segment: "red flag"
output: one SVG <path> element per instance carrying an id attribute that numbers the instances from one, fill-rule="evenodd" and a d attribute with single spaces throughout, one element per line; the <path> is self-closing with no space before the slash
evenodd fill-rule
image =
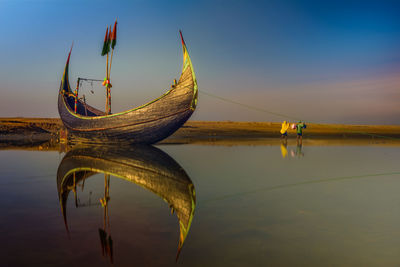
<path id="1" fill-rule="evenodd" d="M 117 28 L 117 20 L 116 20 L 114 25 L 111 37 L 111 47 L 113 50 L 116 44 Z"/>

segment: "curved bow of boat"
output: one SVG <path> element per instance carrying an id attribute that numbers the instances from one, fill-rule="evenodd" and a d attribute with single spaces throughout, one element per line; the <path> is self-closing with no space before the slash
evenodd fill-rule
<path id="1" fill-rule="evenodd" d="M 68 55 L 62 78 L 61 81 L 59 92 L 61 94 L 68 93 L 72 93 L 69 82 L 69 64 L 72 50 L 72 46 L 69 51 Z"/>
<path id="2" fill-rule="evenodd" d="M 187 49 L 186 44 L 183 38 L 183 36 L 181 30 L 179 31 L 180 35 L 182 44 L 183 52 L 183 61 L 182 74 L 183 74 L 185 72 L 186 68 L 190 68 L 191 76 L 192 74 L 193 86 L 193 90 L 194 92 L 193 99 L 191 107 L 194 109 L 195 109 L 197 105 L 198 93 L 198 87 L 196 78 L 192 63 Z M 183 76 L 181 75 L 180 82 Z"/>

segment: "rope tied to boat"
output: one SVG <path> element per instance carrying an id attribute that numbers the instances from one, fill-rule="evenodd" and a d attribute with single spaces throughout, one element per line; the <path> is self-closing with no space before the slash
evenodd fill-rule
<path id="1" fill-rule="evenodd" d="M 234 100 L 219 96 L 203 90 L 199 91 L 201 93 L 209 97 L 221 100 L 222 101 L 232 104 L 244 107 L 245 108 L 259 112 L 260 112 L 287 119 L 297 121 L 306 121 L 310 123 L 319 124 L 321 124 L 319 122 L 311 120 L 306 120 L 296 117 L 289 115 L 268 110 L 255 106 L 239 102 Z M 399 138 L 391 136 L 388 136 L 377 134 L 372 133 L 364 131 L 356 131 L 348 130 L 334 125 L 327 124 L 325 125 L 333 129 L 345 131 L 343 132 L 352 133 L 364 135 L 372 137 L 387 139 L 392 140 L 399 140 Z"/>

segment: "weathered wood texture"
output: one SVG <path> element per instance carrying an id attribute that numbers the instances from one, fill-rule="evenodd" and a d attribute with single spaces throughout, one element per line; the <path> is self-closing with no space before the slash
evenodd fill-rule
<path id="1" fill-rule="evenodd" d="M 188 59 L 189 64 L 184 65 L 184 69 L 176 86 L 161 97 L 149 103 L 137 108 L 116 114 L 96 116 L 99 112 L 92 107 L 86 105 L 80 101 L 77 104 L 77 114 L 74 113 L 75 104 L 74 99 L 70 94 L 71 92 L 68 78 L 69 58 L 68 57 L 60 89 L 58 100 L 58 108 L 60 116 L 66 128 L 73 134 L 82 140 L 87 139 L 103 140 L 109 142 L 118 142 L 141 143 L 152 144 L 164 139 L 173 133 L 183 125 L 192 114 L 195 108 L 193 104 L 197 96 L 197 85 L 190 59 Z"/>

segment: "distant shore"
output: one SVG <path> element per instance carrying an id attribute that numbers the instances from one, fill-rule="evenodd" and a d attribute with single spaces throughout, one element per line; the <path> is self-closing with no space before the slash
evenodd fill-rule
<path id="1" fill-rule="evenodd" d="M 211 144 L 230 145 L 235 144 L 252 145 L 259 145 L 278 144 L 280 141 L 280 132 L 281 123 L 269 122 L 243 122 L 221 121 L 217 122 L 209 121 L 189 121 L 171 136 L 158 144 Z M 304 144 L 310 144 L 327 143 L 329 139 L 334 143 L 345 143 L 350 141 L 354 143 L 376 142 L 381 143 L 400 143 L 400 126 L 390 125 L 356 125 L 334 124 L 317 124 L 307 123 L 307 127 L 304 131 Z M 57 138 L 59 132 L 63 127 L 61 120 L 56 118 L 0 118 L 0 143 L 11 142 L 27 142 L 25 141 L 39 142 L 46 139 Z M 289 144 L 295 140 L 296 132 L 290 129 L 288 133 Z"/>

